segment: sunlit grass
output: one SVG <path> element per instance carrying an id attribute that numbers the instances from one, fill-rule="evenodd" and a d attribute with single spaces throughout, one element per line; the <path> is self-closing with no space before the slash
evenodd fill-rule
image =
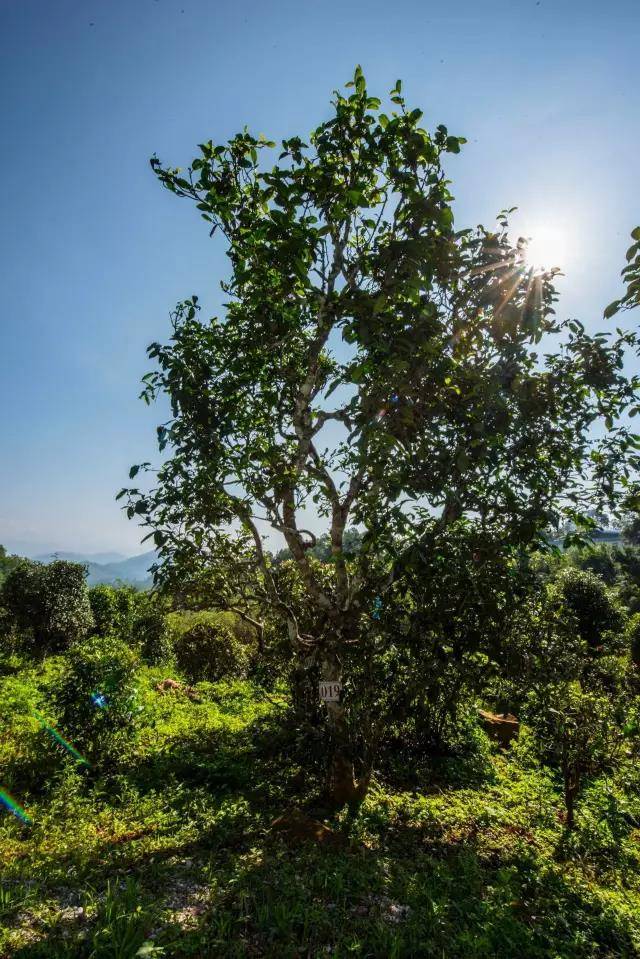
<path id="1" fill-rule="evenodd" d="M 577 959 L 601 955 L 632 955 L 640 946 L 640 852 L 634 823 L 640 815 L 638 785 L 627 795 L 615 784 L 595 783 L 586 794 L 574 849 L 562 854 L 561 794 L 555 779 L 528 759 L 526 737 L 511 755 L 492 753 L 482 760 L 480 772 L 462 757 L 418 776 L 421 785 L 409 792 L 378 779 L 355 819 L 344 812 L 327 821 L 344 841 L 334 848 L 306 845 L 290 847 L 270 831 L 271 822 L 289 806 L 315 803 L 312 781 L 292 785 L 293 761 L 279 752 L 274 718 L 281 709 L 281 698 L 267 699 L 250 682 L 198 684 L 200 701 L 154 690 L 167 668 L 143 669 L 140 682 L 145 720 L 133 741 L 102 771 L 81 768 L 66 754 L 54 752 L 44 776 L 19 784 L 34 822 L 28 827 L 6 811 L 0 821 L 0 953 L 27 959 L 134 957 L 143 942 L 149 955 L 220 957 L 417 956 L 511 959 L 555 955 Z M 9 698 L 18 705 L 43 699 L 59 669 L 51 662 L 40 675 L 34 669 L 12 679 Z M 3 736 L 4 756 L 11 765 L 12 732 L 22 731 L 19 707 Z M 47 748 L 48 738 L 34 730 L 28 748 L 15 742 L 19 757 Z"/>

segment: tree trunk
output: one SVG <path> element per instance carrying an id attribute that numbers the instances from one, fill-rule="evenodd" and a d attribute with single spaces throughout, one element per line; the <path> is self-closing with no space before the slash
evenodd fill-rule
<path id="1" fill-rule="evenodd" d="M 566 814 L 566 826 L 568 833 L 573 830 L 575 822 L 574 813 L 575 801 L 579 792 L 580 782 L 580 773 L 576 768 L 570 767 L 566 767 L 563 771 L 564 781 L 564 795 Z"/>
<path id="2" fill-rule="evenodd" d="M 353 760 L 350 749 L 349 734 L 345 717 L 345 709 L 342 700 L 326 702 L 328 734 L 328 774 L 327 793 L 329 801 L 337 808 L 361 802 L 364 798 L 369 786 L 371 771 L 367 770 L 356 780 Z M 330 682 L 342 682 L 342 672 L 340 663 L 335 653 L 328 653 L 322 663 L 322 680 Z"/>

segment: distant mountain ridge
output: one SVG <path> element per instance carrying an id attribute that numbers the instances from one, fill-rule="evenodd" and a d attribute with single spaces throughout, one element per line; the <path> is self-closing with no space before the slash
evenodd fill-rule
<path id="1" fill-rule="evenodd" d="M 101 565 L 117 563 L 124 561 L 128 558 L 125 554 L 114 552 L 102 552 L 87 554 L 69 551 L 53 551 L 32 557 L 37 561 L 47 563 L 57 559 L 73 562 L 84 563 L 92 563 Z"/>
<path id="2" fill-rule="evenodd" d="M 153 550 L 139 555 L 127 558 L 111 553 L 86 555 L 72 552 L 58 552 L 36 557 L 39 561 L 47 563 L 52 562 L 57 559 L 86 564 L 88 570 L 87 581 L 89 585 L 124 583 L 141 587 L 147 587 L 151 585 L 152 579 L 149 569 L 157 559 L 157 553 Z M 114 561 L 98 562 L 97 557 L 113 557 L 117 557 Z"/>

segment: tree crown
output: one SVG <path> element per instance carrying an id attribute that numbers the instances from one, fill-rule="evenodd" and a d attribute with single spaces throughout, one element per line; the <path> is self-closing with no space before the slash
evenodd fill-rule
<path id="1" fill-rule="evenodd" d="M 450 185 L 442 165 L 444 154 L 458 153 L 465 141 L 441 126 L 428 133 L 420 109 L 408 109 L 398 80 L 386 114 L 358 68 L 346 92 L 335 92 L 332 115 L 303 142 L 298 136 L 283 140 L 275 164 L 267 159 L 276 144 L 245 130 L 225 144 L 203 143 L 186 174 L 151 159 L 153 170 L 168 191 L 194 201 L 211 230 L 225 238 L 231 270 L 222 287 L 228 297 L 224 317 L 203 321 L 195 295 L 176 307 L 170 343 L 152 343 L 148 354 L 159 366 L 145 377 L 143 395 L 147 402 L 164 392 L 171 402 L 171 420 L 158 428 L 159 449 L 171 451 L 152 490 L 128 489 L 128 513 L 144 518 L 160 550 L 165 578 L 175 563 L 184 571 L 216 561 L 215 590 L 229 602 L 278 601 L 261 537 L 261 520 L 283 535 L 313 601 L 328 614 L 357 605 L 359 593 L 383 590 L 403 549 L 458 521 L 477 523 L 488 538 L 516 548 L 536 540 L 564 515 L 579 522 L 582 508 L 596 500 L 611 502 L 623 459 L 640 441 L 615 421 L 631 395 L 622 368 L 628 333 L 588 335 L 579 321 L 555 319 L 553 275 L 528 268 L 525 240 L 510 243 L 506 210 L 494 229 L 455 230 Z M 316 538 L 302 527 L 301 510 L 310 506 L 327 519 L 336 580 L 328 594 L 306 555 Z M 350 523 L 365 529 L 362 547 L 351 563 L 344 556 L 344 533 Z M 605 440 L 595 440 L 591 428 L 602 419 L 608 428 Z M 253 570 L 257 561 L 261 585 L 256 586 Z M 556 350 L 542 354 L 542 339 Z"/>

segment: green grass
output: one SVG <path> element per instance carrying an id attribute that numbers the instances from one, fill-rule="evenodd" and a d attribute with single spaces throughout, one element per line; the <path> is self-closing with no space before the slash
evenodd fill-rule
<path id="1" fill-rule="evenodd" d="M 313 803 L 313 793 L 293 784 L 296 769 L 282 753 L 276 720 L 286 704 L 281 696 L 266 696 L 248 682 L 201 684 L 199 703 L 175 694 L 160 695 L 153 686 L 168 673 L 161 668 L 143 670 L 140 683 L 145 718 L 133 741 L 123 744 L 113 762 L 99 769 L 81 769 L 59 752 L 28 713 L 29 705 L 46 710 L 49 689 L 64 664 L 58 657 L 41 668 L 23 668 L 0 679 L 0 780 L 32 816 L 28 827 L 0 808 L 0 957 L 125 959 L 138 955 L 177 957 L 458 957 L 510 959 L 634 956 L 640 952 L 640 808 L 637 772 L 624 769 L 616 782 L 593 782 L 580 805 L 578 831 L 567 845 L 560 819 L 561 796 L 552 775 L 529 762 L 525 741 L 510 756 L 491 752 L 481 774 L 458 759 L 417 775 L 418 787 L 408 792 L 377 781 L 354 819 L 344 812 L 328 821 L 344 840 L 333 848 L 306 844 L 290 847 L 269 826 L 288 806 Z"/>

